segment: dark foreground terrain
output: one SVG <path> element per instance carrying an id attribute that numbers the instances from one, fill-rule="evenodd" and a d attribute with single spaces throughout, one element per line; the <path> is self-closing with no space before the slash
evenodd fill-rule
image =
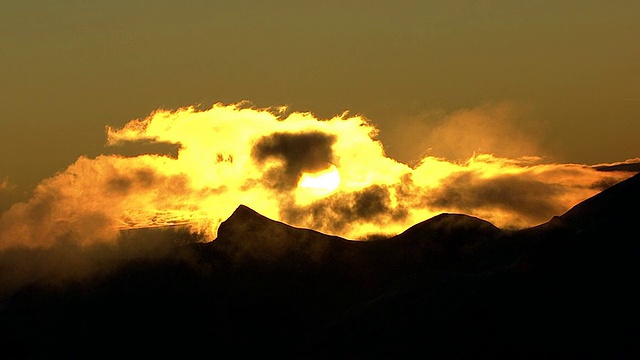
<path id="1" fill-rule="evenodd" d="M 129 256 L 116 262 L 103 260 L 107 269 L 66 281 L 39 280 L 5 290 L 0 307 L 0 358 L 188 357 L 237 358 L 274 355 L 286 358 L 494 358 L 516 359 L 583 358 L 640 359 L 640 297 L 637 290 L 640 271 L 640 238 L 638 231 L 640 196 L 640 178 L 638 174 L 577 205 L 568 212 L 534 228 L 511 232 L 503 231 L 480 219 L 460 214 L 443 214 L 416 225 L 396 237 L 366 242 L 355 242 L 275 222 L 241 205 L 220 228 L 217 240 L 206 243 L 175 243 L 169 251 L 158 251 L 158 256 Z M 150 231 L 128 236 L 152 237 Z"/>

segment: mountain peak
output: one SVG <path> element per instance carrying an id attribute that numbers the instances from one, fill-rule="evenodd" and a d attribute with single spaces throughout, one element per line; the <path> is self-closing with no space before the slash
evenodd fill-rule
<path id="1" fill-rule="evenodd" d="M 487 221 L 469 215 L 453 213 L 443 213 L 412 226 L 402 233 L 390 239 L 388 246 L 396 246 L 397 252 L 402 253 L 403 262 L 408 263 L 412 262 L 426 266 L 447 267 L 453 266 L 476 252 L 476 247 L 484 242 L 499 239 L 504 235 L 503 231 Z"/>
<path id="2" fill-rule="evenodd" d="M 254 210 L 243 204 L 240 204 L 232 214 L 231 217 L 243 214 L 252 214 L 259 215 L 259 213 Z"/>
<path id="3" fill-rule="evenodd" d="M 218 235 L 215 241 L 229 239 L 244 234 L 243 236 L 260 232 L 273 231 L 275 228 L 286 225 L 266 217 L 245 205 L 240 204 L 234 211 L 229 218 L 221 223 L 218 229 Z"/>
<path id="4" fill-rule="evenodd" d="M 313 258 L 319 258 L 331 245 L 340 247 L 345 243 L 351 242 L 339 237 L 327 235 L 310 229 L 294 227 L 279 221 L 273 220 L 244 205 L 239 205 L 229 218 L 219 226 L 217 239 L 213 242 L 217 246 L 227 249 L 228 253 L 240 258 L 258 260 L 271 262 L 288 257 L 298 257 L 304 254 Z"/>
<path id="5" fill-rule="evenodd" d="M 245 205 L 240 204 L 234 211 L 227 220 L 228 221 L 232 220 L 233 221 L 244 221 L 252 219 L 256 219 L 271 220 L 256 211 Z"/>
<path id="6" fill-rule="evenodd" d="M 454 233 L 464 233 L 470 235 L 486 235 L 493 236 L 501 233 L 501 230 L 489 222 L 476 217 L 464 214 L 452 213 L 443 213 L 419 223 L 411 227 L 397 237 L 407 237 L 424 236 L 431 237 L 433 236 L 448 237 Z"/>

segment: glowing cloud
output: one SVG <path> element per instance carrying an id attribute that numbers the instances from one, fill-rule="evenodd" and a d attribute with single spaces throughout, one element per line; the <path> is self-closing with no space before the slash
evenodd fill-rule
<path id="1" fill-rule="evenodd" d="M 298 188 L 317 190 L 321 193 L 328 193 L 334 191 L 339 185 L 340 181 L 340 177 L 338 169 L 334 165 L 330 165 L 327 169 L 312 173 L 307 172 L 303 173 L 298 184 Z"/>
<path id="2" fill-rule="evenodd" d="M 633 174 L 625 171 L 602 171 L 578 164 L 547 164 L 536 156 L 508 158 L 479 153 L 464 161 L 454 162 L 427 155 L 414 168 L 386 156 L 381 142 L 376 139 L 378 131 L 366 118 L 345 113 L 330 119 L 319 120 L 309 113 L 292 113 L 285 116 L 282 110 L 248 108 L 242 104 L 215 104 L 209 109 L 184 108 L 173 111 L 156 111 L 146 118 L 131 121 L 120 129 L 106 127 L 108 145 L 144 142 L 173 144 L 178 147 L 177 155 L 101 156 L 92 159 L 81 157 L 64 171 L 40 183 L 29 201 L 15 204 L 0 217 L 0 248 L 19 247 L 45 247 L 62 242 L 85 244 L 113 241 L 123 229 L 176 225 L 185 225 L 209 239 L 215 238 L 218 226 L 242 203 L 267 216 L 292 224 L 354 239 L 365 238 L 373 234 L 393 234 L 441 212 L 459 212 L 479 216 L 503 228 L 536 225 L 564 212 L 574 204 Z M 455 117 L 439 133 L 451 134 Z M 505 117 L 506 110 L 497 113 Z"/>

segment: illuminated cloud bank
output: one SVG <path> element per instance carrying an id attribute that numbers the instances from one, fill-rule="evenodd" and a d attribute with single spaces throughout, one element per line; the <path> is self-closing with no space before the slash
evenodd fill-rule
<path id="1" fill-rule="evenodd" d="M 206 111 L 191 107 L 170 111 L 156 111 L 145 119 L 131 121 L 121 128 L 107 128 L 108 144 L 113 147 L 138 142 L 174 144 L 180 147 L 176 155 L 147 154 L 129 157 L 112 155 L 91 158 L 81 157 L 65 170 L 41 182 L 30 200 L 15 204 L 0 217 L 0 248 L 19 247 L 45 247 L 64 242 L 87 244 L 113 241 L 122 229 L 183 225 L 211 240 L 215 237 L 218 226 L 242 203 L 271 218 L 291 224 L 353 239 L 364 239 L 373 235 L 395 234 L 418 222 L 444 212 L 464 213 L 480 217 L 502 228 L 520 228 L 540 224 L 609 186 L 632 175 L 623 171 L 600 171 L 593 167 L 575 164 L 549 164 L 534 156 L 503 158 L 486 153 L 476 154 L 465 161 L 454 162 L 428 155 L 413 167 L 386 156 L 382 143 L 376 139 L 378 131 L 366 118 L 345 114 L 329 119 L 318 119 L 309 113 L 288 113 L 286 108 L 256 109 L 241 104 L 216 104 Z"/>

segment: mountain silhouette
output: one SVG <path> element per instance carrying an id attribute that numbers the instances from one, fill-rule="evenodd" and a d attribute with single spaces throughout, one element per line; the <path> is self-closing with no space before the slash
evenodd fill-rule
<path id="1" fill-rule="evenodd" d="M 545 224 L 509 234 L 494 232 L 496 236 L 468 253 L 466 264 L 445 272 L 424 271 L 371 302 L 332 328 L 331 335 L 322 347 L 329 356 L 333 349 L 352 349 L 348 344 L 366 342 L 372 346 L 352 352 L 353 356 L 386 358 L 414 354 L 428 354 L 437 358 L 581 358 L 637 358 L 640 354 L 640 312 L 637 306 L 640 297 L 632 287 L 640 274 L 640 241 L 634 221 L 638 214 L 635 210 L 640 200 L 640 176 L 636 175 L 583 202 Z"/>
<path id="2" fill-rule="evenodd" d="M 228 254 L 239 260 L 250 260 L 274 263 L 285 260 L 290 262 L 295 259 L 314 262 L 325 261 L 331 251 L 335 252 L 345 248 L 351 241 L 335 236 L 329 236 L 313 230 L 293 227 L 284 223 L 272 220 L 241 204 L 227 220 L 219 226 L 217 238 L 209 246 L 223 249 Z"/>
<path id="3" fill-rule="evenodd" d="M 533 358 L 638 358 L 640 354 L 640 298 L 634 289 L 640 272 L 640 248 L 636 224 L 640 199 L 640 175 L 636 175 L 605 190 L 546 223 L 518 231 L 504 231 L 483 220 L 463 214 L 442 214 L 417 224 L 393 237 L 368 241 L 354 241 L 274 221 L 241 204 L 219 228 L 216 240 L 198 243 L 172 242 L 172 250 L 145 257 L 129 255 L 92 276 L 61 282 L 38 279 L 5 296 L 0 303 L 0 354 L 4 358 L 76 358 L 98 353 L 102 356 L 188 357 L 203 354 L 232 358 L 272 355 L 288 358 L 402 358 L 416 356 L 430 358 Z M 136 236 L 135 232 L 126 234 L 129 241 Z M 152 236 L 148 230 L 140 235 Z"/>

